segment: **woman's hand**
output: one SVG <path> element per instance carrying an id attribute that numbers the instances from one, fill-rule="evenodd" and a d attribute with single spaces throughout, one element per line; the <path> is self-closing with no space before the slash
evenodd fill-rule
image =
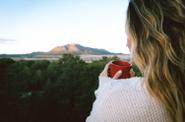
<path id="1" fill-rule="evenodd" d="M 111 60 L 110 62 L 106 64 L 104 69 L 103 70 L 100 74 L 100 76 L 104 77 L 108 77 L 108 72 L 109 66 L 112 62 Z M 113 77 L 113 79 L 117 79 L 122 75 L 122 71 L 120 69 Z"/>
<path id="2" fill-rule="evenodd" d="M 100 76 L 107 77 L 109 77 L 108 72 L 109 66 L 112 62 L 111 60 L 110 62 L 106 64 L 104 69 L 103 70 L 100 74 Z M 113 79 L 117 79 L 122 75 L 122 71 L 120 69 L 113 77 Z M 135 77 L 135 73 L 131 67 L 130 72 L 130 77 Z"/>

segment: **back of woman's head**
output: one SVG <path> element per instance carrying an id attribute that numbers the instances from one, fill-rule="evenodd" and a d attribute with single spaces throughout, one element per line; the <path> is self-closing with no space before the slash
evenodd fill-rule
<path id="1" fill-rule="evenodd" d="M 168 114 L 172 121 L 181 122 L 185 122 L 185 1 L 183 0 L 130 0 L 127 13 L 127 22 L 128 36 L 131 41 L 131 48 L 132 58 L 133 62 L 137 65 L 143 73 L 144 78 L 146 86 L 151 95 L 155 97 L 165 108 Z"/>

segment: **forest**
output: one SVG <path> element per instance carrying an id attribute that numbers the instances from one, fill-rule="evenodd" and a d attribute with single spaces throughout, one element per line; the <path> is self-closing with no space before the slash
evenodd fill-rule
<path id="1" fill-rule="evenodd" d="M 59 60 L 55 61 L 40 60 L 34 61 L 28 61 L 22 60 L 18 61 L 8 58 L 1 58 L 0 61 L 0 122 L 84 122 L 86 117 L 89 115 L 93 102 L 95 99 L 94 92 L 98 85 L 98 77 L 100 73 L 103 69 L 106 63 L 112 60 L 119 59 L 116 57 L 108 58 L 104 57 L 100 60 L 87 63 L 78 56 L 69 54 L 64 54 Z M 134 70 L 139 77 L 141 74 L 135 65 Z"/>

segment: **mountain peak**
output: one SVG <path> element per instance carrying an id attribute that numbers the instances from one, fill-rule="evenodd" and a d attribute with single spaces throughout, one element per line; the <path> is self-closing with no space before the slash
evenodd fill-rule
<path id="1" fill-rule="evenodd" d="M 79 44 L 71 43 L 73 44 L 67 44 L 62 46 L 58 46 L 54 48 L 50 51 L 49 52 L 49 53 L 62 54 L 66 53 L 75 54 L 93 54 L 97 55 L 102 54 L 112 54 L 108 51 L 103 49 L 99 49 L 95 48 L 85 47 Z"/>
<path id="2" fill-rule="evenodd" d="M 75 53 L 79 51 L 79 50 L 76 45 L 77 44 L 72 43 L 74 44 L 69 44 L 61 46 L 58 46 L 54 48 L 50 51 L 48 52 L 53 53 Z"/>

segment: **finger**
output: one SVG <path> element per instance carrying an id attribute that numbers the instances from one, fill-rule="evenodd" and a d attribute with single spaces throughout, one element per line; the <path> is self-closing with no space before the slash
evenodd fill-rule
<path id="1" fill-rule="evenodd" d="M 117 72 L 116 73 L 113 78 L 113 79 L 117 79 L 122 75 L 122 71 L 120 70 Z"/>
<path id="2" fill-rule="evenodd" d="M 106 70 L 110 67 L 108 66 L 114 61 L 111 61 L 106 64 L 104 69 Z"/>
<path id="3" fill-rule="evenodd" d="M 100 74 L 100 76 L 108 76 L 108 71 L 109 65 L 113 62 L 111 61 L 109 62 L 105 65 L 105 66 L 103 70 Z"/>
<path id="4" fill-rule="evenodd" d="M 130 77 L 134 77 L 135 75 L 135 73 L 132 68 L 129 73 L 130 73 Z"/>

